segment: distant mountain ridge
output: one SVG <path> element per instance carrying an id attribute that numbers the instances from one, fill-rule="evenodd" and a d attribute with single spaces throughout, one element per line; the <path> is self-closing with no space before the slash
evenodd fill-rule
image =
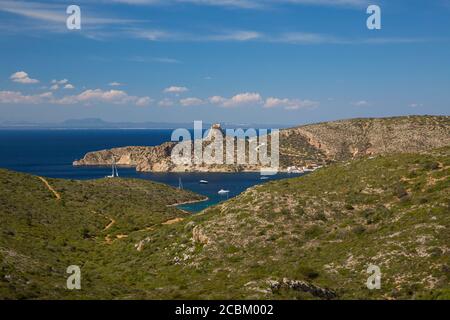
<path id="1" fill-rule="evenodd" d="M 16 129 L 20 130 L 31 129 L 168 129 L 185 128 L 189 129 L 193 128 L 194 122 L 153 122 L 149 121 L 139 122 L 111 122 L 103 120 L 99 118 L 85 118 L 83 119 L 70 119 L 60 122 L 44 123 L 21 121 L 0 121 L 0 129 Z M 289 125 L 273 124 L 263 124 L 241 123 L 224 123 L 224 127 L 231 128 L 285 128 Z M 211 126 L 211 123 L 204 123 L 203 126 L 207 128 Z"/>

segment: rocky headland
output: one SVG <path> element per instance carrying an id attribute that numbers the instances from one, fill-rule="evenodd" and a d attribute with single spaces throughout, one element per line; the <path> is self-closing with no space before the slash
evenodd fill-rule
<path id="1" fill-rule="evenodd" d="M 343 161 L 382 154 L 419 152 L 450 145 L 450 116 L 406 116 L 404 117 L 355 119 L 327 122 L 280 130 L 280 170 L 285 171 L 290 167 L 301 168 L 316 167 L 338 161 Z M 234 164 L 207 164 L 201 163 L 177 164 L 172 161 L 171 154 L 177 142 L 167 142 L 157 146 L 150 147 L 144 146 L 132 146 L 89 152 L 81 159 L 74 161 L 73 166 L 110 166 L 114 160 L 118 166 L 135 167 L 137 171 L 146 172 L 253 172 L 261 170 L 262 164 L 238 164 L 235 158 Z M 204 148 L 214 141 L 214 134 L 223 133 L 223 129 L 218 124 L 211 128 L 209 135 L 202 142 Z M 237 138 L 225 136 L 224 141 L 232 140 L 236 150 Z M 192 145 L 192 141 L 185 141 L 180 143 Z M 224 147 L 223 158 L 225 163 L 226 152 Z M 248 138 L 245 143 L 248 152 Z"/>

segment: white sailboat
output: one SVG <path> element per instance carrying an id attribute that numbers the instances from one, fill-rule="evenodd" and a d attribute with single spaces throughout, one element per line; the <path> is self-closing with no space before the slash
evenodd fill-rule
<path id="1" fill-rule="evenodd" d="M 206 180 L 200 180 L 199 183 L 202 184 L 207 184 L 210 183 Z"/>
<path id="2" fill-rule="evenodd" d="M 112 174 L 108 176 L 105 177 L 107 178 L 112 178 L 119 177 L 117 166 L 115 160 L 115 158 L 113 158 L 112 169 Z"/>

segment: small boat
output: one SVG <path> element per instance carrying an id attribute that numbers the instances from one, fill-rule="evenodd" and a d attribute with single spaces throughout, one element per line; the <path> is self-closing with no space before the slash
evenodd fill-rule
<path id="1" fill-rule="evenodd" d="M 210 183 L 206 180 L 200 180 L 199 183 L 202 184 L 207 184 Z"/>
<path id="2" fill-rule="evenodd" d="M 264 176 L 259 179 L 261 180 L 267 180 L 270 178 L 266 176 Z"/>
<path id="3" fill-rule="evenodd" d="M 296 174 L 303 173 L 304 171 L 304 169 L 300 169 L 295 166 L 292 166 L 287 168 L 287 173 L 290 174 Z"/>
<path id="4" fill-rule="evenodd" d="M 217 193 L 220 195 L 227 195 L 231 192 L 228 190 L 227 190 L 222 189 Z"/>
<path id="5" fill-rule="evenodd" d="M 105 177 L 107 178 L 112 178 L 119 177 L 117 166 L 115 160 L 116 159 L 113 159 L 112 168 L 112 174 L 108 176 Z"/>

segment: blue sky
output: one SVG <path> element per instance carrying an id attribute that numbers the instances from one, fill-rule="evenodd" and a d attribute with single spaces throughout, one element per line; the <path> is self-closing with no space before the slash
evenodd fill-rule
<path id="1" fill-rule="evenodd" d="M 419 1 L 415 0 L 368 1 L 364 0 L 149 0 L 0 1 L 0 121 L 22 121 L 53 122 L 73 118 L 98 117 L 108 121 L 131 121 L 184 122 L 198 120 L 213 122 L 298 124 L 344 118 L 416 114 L 450 114 L 450 0 Z M 82 30 L 67 30 L 66 25 L 66 7 L 72 3 L 81 7 Z M 382 12 L 382 30 L 367 30 L 368 4 L 380 5 Z"/>

